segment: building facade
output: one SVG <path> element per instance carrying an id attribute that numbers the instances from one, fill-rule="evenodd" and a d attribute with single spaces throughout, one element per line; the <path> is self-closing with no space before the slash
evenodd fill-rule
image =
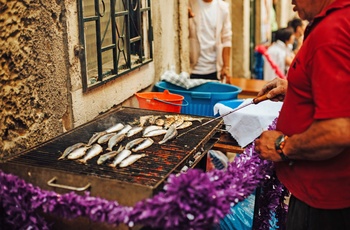
<path id="1" fill-rule="evenodd" d="M 0 2 L 0 80 L 0 160 L 44 142 L 95 118 L 100 114 L 122 106 L 139 107 L 134 93 L 142 91 L 151 91 L 153 86 L 164 72 L 174 66 L 177 72 L 189 70 L 188 43 L 188 19 L 187 2 L 179 0 L 125 0 L 121 1 L 105 0 L 98 1 L 85 0 L 43 1 L 9 0 Z M 254 46 L 261 42 L 261 22 L 262 2 L 269 4 L 268 0 L 249 1 L 245 0 L 234 1 L 229 0 L 232 17 L 233 33 L 232 56 L 232 76 L 250 78 Z M 289 3 L 279 0 L 279 20 L 281 27 L 291 15 L 284 12 L 290 12 Z"/>

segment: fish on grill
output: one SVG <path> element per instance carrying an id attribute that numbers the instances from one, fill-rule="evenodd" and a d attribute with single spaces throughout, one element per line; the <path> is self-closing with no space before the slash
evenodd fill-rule
<path id="1" fill-rule="evenodd" d="M 145 149 L 152 145 L 154 143 L 153 139 L 149 138 L 146 138 L 146 139 L 134 148 L 132 148 L 132 151 L 135 152 Z"/>
<path id="2" fill-rule="evenodd" d="M 152 115 L 148 120 L 149 124 L 151 125 L 155 124 L 156 120 L 161 116 L 159 115 Z"/>
<path id="3" fill-rule="evenodd" d="M 124 128 L 124 124 L 120 123 L 118 123 L 114 125 L 105 130 L 106 133 L 110 133 L 117 132 L 123 129 Z"/>
<path id="4" fill-rule="evenodd" d="M 184 121 L 195 121 L 202 122 L 202 121 L 204 118 L 190 116 L 188 115 L 165 115 L 166 118 L 171 118 L 173 117 L 176 121 L 177 117 L 182 117 L 180 118 L 184 119 Z"/>
<path id="5" fill-rule="evenodd" d="M 67 156 L 73 151 L 78 148 L 85 146 L 86 146 L 86 143 L 82 143 L 80 142 L 78 143 L 77 143 L 71 146 L 67 147 L 63 153 L 58 159 L 59 160 L 63 159 Z"/>
<path id="6" fill-rule="evenodd" d="M 175 120 L 172 124 L 173 125 L 176 127 L 177 127 L 183 124 L 185 120 L 183 116 L 177 116 L 176 115 Z"/>
<path id="7" fill-rule="evenodd" d="M 124 133 L 117 133 L 115 134 L 109 139 L 108 144 L 108 148 L 107 146 L 106 150 L 112 151 L 113 147 L 117 145 L 119 143 L 125 138 L 126 134 Z"/>
<path id="8" fill-rule="evenodd" d="M 114 135 L 116 134 L 114 133 L 108 133 L 100 137 L 97 141 L 98 144 L 103 144 L 107 142 L 108 142 L 109 139 Z"/>
<path id="9" fill-rule="evenodd" d="M 123 129 L 122 129 L 116 134 L 127 134 L 132 128 L 132 126 L 128 124 L 126 125 L 125 125 Z"/>
<path id="10" fill-rule="evenodd" d="M 98 132 L 94 133 L 90 139 L 89 140 L 87 145 L 90 146 L 96 142 L 99 138 L 106 134 L 106 131 L 101 131 L 103 132 Z"/>
<path id="11" fill-rule="evenodd" d="M 97 161 L 97 164 L 100 165 L 107 161 L 108 160 L 112 159 L 114 157 L 121 152 L 124 148 L 121 144 L 118 150 L 108 152 L 100 156 Z"/>
<path id="12" fill-rule="evenodd" d="M 160 141 L 159 144 L 163 144 L 170 140 L 175 138 L 178 134 L 177 130 L 175 126 L 176 125 L 171 125 L 167 131 L 167 132 L 164 136 L 163 140 Z"/>
<path id="13" fill-rule="evenodd" d="M 143 135 L 143 137 L 152 137 L 162 135 L 168 132 L 167 131 L 166 129 L 156 129 L 151 131 L 150 131 Z"/>
<path id="14" fill-rule="evenodd" d="M 163 128 L 163 127 L 155 125 L 149 125 L 151 126 L 147 126 L 143 131 L 143 136 L 147 135 L 148 133 L 154 130 L 164 129 Z"/>
<path id="15" fill-rule="evenodd" d="M 135 145 L 136 146 L 145 140 L 146 138 L 141 137 L 143 138 L 138 138 L 130 141 L 126 144 L 125 149 L 130 150 L 128 149 L 132 149 Z"/>
<path id="16" fill-rule="evenodd" d="M 133 127 L 128 131 L 126 135 L 127 137 L 131 137 L 135 135 L 143 130 L 143 127 L 141 126 L 137 126 Z"/>
<path id="17" fill-rule="evenodd" d="M 126 159 L 124 159 L 119 165 L 120 168 L 129 166 L 141 158 L 147 155 L 145 154 L 135 154 L 133 155 L 128 156 Z"/>
<path id="18" fill-rule="evenodd" d="M 78 148 L 71 152 L 67 157 L 68 159 L 73 160 L 78 159 L 82 157 L 86 154 L 86 151 L 90 148 L 92 147 L 90 146 L 84 146 L 79 148 Z"/>
<path id="19" fill-rule="evenodd" d="M 97 155 L 104 151 L 103 149 L 96 147 L 96 143 L 100 145 L 107 143 L 107 148 L 105 149 L 109 152 L 101 156 L 101 158 L 98 162 L 103 162 L 118 154 L 116 152 L 120 153 L 122 151 L 121 146 L 117 151 L 113 151 L 113 147 L 116 146 L 126 138 L 124 137 L 131 137 L 142 131 L 142 138 L 137 138 L 128 142 L 125 146 L 125 149 L 134 152 L 142 150 L 151 146 L 155 141 L 149 137 L 155 137 L 160 135 L 164 135 L 163 139 L 158 144 L 163 144 L 176 137 L 178 134 L 177 130 L 186 128 L 192 125 L 192 121 L 197 121 L 202 122 L 202 118 L 194 117 L 186 115 L 180 115 L 166 114 L 162 116 L 158 115 L 145 115 L 140 117 L 137 121 L 139 125 L 137 126 L 131 126 L 130 122 L 126 125 L 120 122 L 113 125 L 103 131 L 95 132 L 88 141 L 87 144 L 80 142 L 66 148 L 63 153 L 58 159 L 60 160 L 65 158 L 72 159 L 78 159 L 86 156 L 85 160 L 81 159 L 80 162 L 85 163 L 90 159 L 86 153 L 99 152 Z M 145 127 L 146 124 L 150 125 Z"/>
<path id="20" fill-rule="evenodd" d="M 126 149 L 122 150 L 119 154 L 117 154 L 112 163 L 107 166 L 114 167 L 115 167 L 120 163 L 126 158 L 133 153 L 131 152 L 133 151 Z"/>
<path id="21" fill-rule="evenodd" d="M 193 123 L 190 121 L 186 121 L 184 122 L 179 126 L 175 128 L 178 130 L 181 129 L 184 129 L 188 127 L 192 126 Z"/>
<path id="22" fill-rule="evenodd" d="M 174 116 L 170 116 L 166 117 L 164 124 L 164 128 L 167 129 L 176 121 L 176 117 Z"/>
<path id="23" fill-rule="evenodd" d="M 155 125 L 159 126 L 163 126 L 165 122 L 165 120 L 161 118 L 159 118 L 155 121 Z"/>
<path id="24" fill-rule="evenodd" d="M 139 124 L 140 126 L 144 126 L 149 120 L 149 119 L 153 117 L 153 115 L 144 115 L 146 116 L 141 116 L 139 119 Z"/>
<path id="25" fill-rule="evenodd" d="M 91 148 L 86 152 L 86 154 L 83 158 L 78 161 L 81 163 L 86 164 L 88 160 L 92 159 L 93 158 L 103 152 L 103 148 L 98 144 L 93 144 Z"/>

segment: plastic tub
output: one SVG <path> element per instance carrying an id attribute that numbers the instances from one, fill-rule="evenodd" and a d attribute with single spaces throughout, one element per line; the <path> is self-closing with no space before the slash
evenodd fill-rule
<path id="1" fill-rule="evenodd" d="M 188 114 L 198 115 L 203 116 L 214 116 L 213 112 L 213 108 L 215 104 L 219 101 L 229 100 L 233 99 L 237 99 L 238 94 L 243 90 L 237 86 L 215 82 L 208 82 L 199 86 L 192 88 L 188 90 L 184 88 L 178 86 L 164 81 L 160 81 L 155 84 L 155 88 L 160 92 L 168 89 L 171 93 L 175 93 L 184 96 L 184 99 L 188 102 L 188 106 L 181 108 L 181 113 Z"/>
<path id="2" fill-rule="evenodd" d="M 244 101 L 244 99 L 235 99 L 231 100 L 221 101 L 217 102 L 217 104 L 219 103 L 231 108 L 234 109 L 240 106 Z M 216 114 L 215 115 L 215 116 L 219 116 L 220 114 L 218 113 Z"/>
<path id="3" fill-rule="evenodd" d="M 231 100 L 221 101 L 217 102 L 220 103 L 224 105 L 233 109 L 234 109 L 240 106 L 244 101 L 244 99 L 235 99 Z"/>
<path id="4" fill-rule="evenodd" d="M 163 92 L 147 92 L 137 93 L 135 94 L 138 100 L 139 104 L 139 108 L 145 109 L 162 111 L 169 112 L 174 112 L 178 113 L 181 111 L 182 103 L 184 99 L 185 98 L 181 95 L 175 94 L 170 93 L 167 89 Z"/>

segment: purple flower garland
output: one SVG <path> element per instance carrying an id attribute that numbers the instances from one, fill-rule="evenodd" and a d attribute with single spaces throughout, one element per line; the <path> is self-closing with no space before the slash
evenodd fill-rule
<path id="1" fill-rule="evenodd" d="M 187 229 L 194 229 L 198 230 L 205 229 L 217 223 L 230 211 L 230 207 L 245 199 L 258 187 L 262 187 L 263 192 L 257 204 L 259 212 L 254 218 L 254 224 L 261 229 L 269 229 L 270 225 L 271 213 L 275 213 L 279 220 L 279 225 L 282 230 L 286 213 L 286 208 L 282 201 L 287 193 L 286 189 L 281 184 L 274 175 L 274 168 L 272 163 L 260 159 L 254 151 L 254 143 L 245 149 L 245 153 L 238 157 L 230 164 L 226 171 L 214 170 L 206 173 L 192 168 L 185 173 L 177 175 L 170 175 L 165 186 L 164 190 L 151 198 L 140 201 L 133 207 L 121 206 L 115 201 L 110 201 L 96 197 L 91 197 L 88 192 L 81 196 L 73 192 L 61 195 L 51 191 L 46 191 L 27 183 L 16 176 L 0 172 L 0 226 L 8 226 L 15 229 L 31 227 L 31 229 L 50 229 L 50 226 L 39 213 L 48 213 L 69 219 L 79 217 L 87 217 L 93 221 L 104 222 L 114 225 L 123 223 L 132 226 L 138 223 L 156 228 Z M 275 129 L 276 119 L 268 129 Z"/>

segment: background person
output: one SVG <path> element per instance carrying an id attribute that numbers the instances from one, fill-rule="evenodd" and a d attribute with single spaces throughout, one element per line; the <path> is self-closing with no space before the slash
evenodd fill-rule
<path id="1" fill-rule="evenodd" d="M 294 44 L 294 33 L 292 28 L 282 28 L 277 30 L 275 35 L 276 41 L 272 43 L 272 45 L 268 47 L 267 52 L 271 59 L 277 66 L 282 73 L 286 74 L 291 63 L 294 57 L 294 53 L 292 51 L 290 45 Z M 269 62 L 265 60 L 264 63 L 264 80 L 271 80 L 277 77 L 277 75 Z"/>
<path id="2" fill-rule="evenodd" d="M 305 21 L 303 21 L 299 18 L 294 18 L 288 22 L 288 27 L 289 27 L 293 28 L 294 32 L 295 39 L 293 45 L 293 49 L 292 49 L 295 54 L 297 53 L 301 46 L 303 41 L 304 33 L 306 25 Z"/>
<path id="3" fill-rule="evenodd" d="M 195 79 L 225 80 L 228 84 L 230 79 L 230 58 L 232 37 L 232 33 L 229 9 L 229 4 L 221 0 L 189 0 L 189 29 L 190 51 L 190 57 L 191 73 L 190 78 Z"/>
<path id="4" fill-rule="evenodd" d="M 285 98 L 277 123 L 276 130 L 263 132 L 255 142 L 255 150 L 260 153 L 260 157 L 275 162 L 277 176 L 291 193 L 287 221 L 287 230 L 331 230 L 335 229 L 340 230 L 350 229 L 350 102 L 350 61 L 349 57 L 350 51 L 350 0 L 293 0 L 294 10 L 298 11 L 299 17 L 310 22 L 305 31 L 304 41 L 289 70 L 287 80 L 275 79 L 267 84 L 258 95 L 268 92 L 267 96 L 275 100 Z"/>

